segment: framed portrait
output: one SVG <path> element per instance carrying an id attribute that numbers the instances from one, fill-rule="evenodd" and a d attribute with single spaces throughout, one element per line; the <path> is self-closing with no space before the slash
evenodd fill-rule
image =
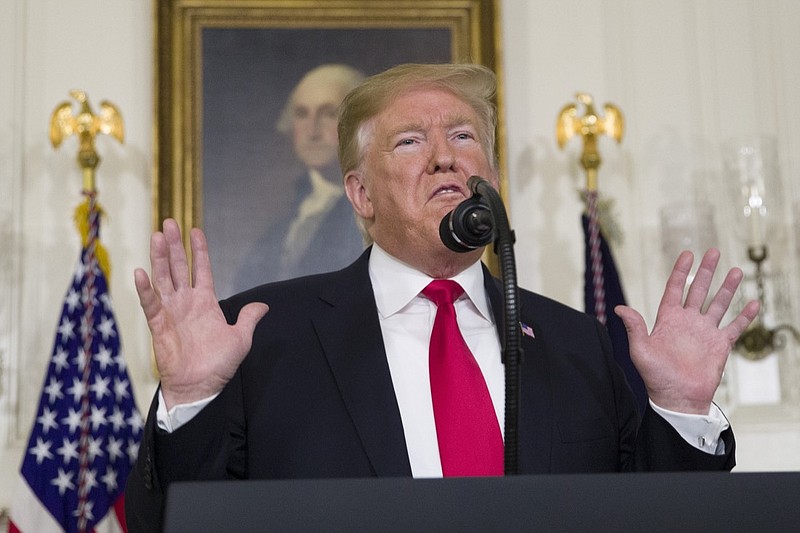
<path id="1" fill-rule="evenodd" d="M 154 223 L 158 228 L 166 217 L 174 217 L 185 231 L 194 226 L 205 229 L 219 298 L 255 285 L 286 277 L 341 267 L 356 258 L 362 242 L 348 205 L 342 210 L 341 174 L 333 178 L 323 169 L 325 124 L 336 117 L 331 112 L 346 91 L 342 87 L 360 76 L 368 76 L 397 64 L 411 62 L 477 62 L 494 69 L 501 81 L 497 39 L 498 0 L 226 0 L 154 0 L 156 23 L 156 151 Z M 319 146 L 303 151 L 301 136 L 316 135 Z M 497 142 L 502 176 L 505 160 L 502 124 Z M 313 124 L 305 134 L 298 125 L 301 115 Z M 292 260 L 304 257 L 307 265 L 300 269 Z M 325 85 L 329 79 L 339 79 L 336 89 Z M 300 223 L 298 213 L 313 213 Z M 305 225 L 308 219 L 316 220 L 310 231 Z M 502 118 L 502 101 L 498 101 L 498 116 Z M 312 231 L 328 231 L 313 239 Z M 314 192 L 315 200 L 305 200 Z"/>

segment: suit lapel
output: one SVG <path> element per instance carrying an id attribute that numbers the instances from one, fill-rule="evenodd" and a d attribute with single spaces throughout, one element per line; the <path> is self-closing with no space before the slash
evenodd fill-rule
<path id="1" fill-rule="evenodd" d="M 543 473 L 550 471 L 552 437 L 555 430 L 552 414 L 552 390 L 547 363 L 547 353 L 539 324 L 533 314 L 535 310 L 526 308 L 521 304 L 522 300 L 518 298 L 520 323 L 516 327 L 529 326 L 534 336 L 520 334 L 520 339 L 523 359 L 520 371 L 521 376 L 519 412 L 519 474 Z M 484 266 L 484 280 L 501 343 L 502 351 L 504 339 L 504 307 L 502 286 L 500 281 L 492 276 Z"/>
<path id="2" fill-rule="evenodd" d="M 338 273 L 319 296 L 327 305 L 327 311 L 314 317 L 314 325 L 330 367 L 363 445 L 377 476 L 411 476 L 411 471 L 400 414 L 385 353 L 374 295 L 368 273 L 369 249 L 354 264 Z M 535 337 L 521 335 L 522 355 L 519 434 L 520 446 L 520 474 L 542 473 L 551 471 L 551 449 L 555 428 L 552 413 L 552 384 L 549 378 L 546 344 L 534 310 L 523 307 L 519 310 L 520 322 L 532 328 Z M 484 269 L 485 285 L 502 344 L 503 339 L 504 309 L 501 284 Z"/>
<path id="3" fill-rule="evenodd" d="M 373 292 L 368 272 L 369 249 L 352 265 L 331 278 L 331 284 L 321 292 L 320 297 L 328 306 L 325 312 L 315 316 L 313 321 L 324 352 L 350 415 L 377 476 L 411 476 L 411 471 L 399 409 L 396 400 L 386 356 Z"/>

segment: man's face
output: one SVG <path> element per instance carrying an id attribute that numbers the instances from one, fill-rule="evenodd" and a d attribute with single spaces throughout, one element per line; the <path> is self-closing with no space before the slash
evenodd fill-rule
<path id="1" fill-rule="evenodd" d="M 475 175 L 483 177 L 497 187 L 497 176 L 478 137 L 478 119 L 473 109 L 449 91 L 438 88 L 424 87 L 409 90 L 393 100 L 389 106 L 365 125 L 369 134 L 361 165 L 347 176 L 346 183 L 349 195 L 360 215 L 367 219 L 370 235 L 381 247 L 394 256 L 435 276 L 424 262 L 440 263 L 454 260 L 453 255 L 441 242 L 438 228 L 443 217 L 471 194 L 466 184 L 469 177 Z M 473 262 L 481 252 L 460 255 L 459 262 Z"/>
<path id="2" fill-rule="evenodd" d="M 338 137 L 337 132 L 337 108 L 347 92 L 339 85 L 321 78 L 312 77 L 301 82 L 294 94 L 292 105 L 293 142 L 296 155 L 307 167 L 319 169 L 335 164 L 337 160 Z"/>

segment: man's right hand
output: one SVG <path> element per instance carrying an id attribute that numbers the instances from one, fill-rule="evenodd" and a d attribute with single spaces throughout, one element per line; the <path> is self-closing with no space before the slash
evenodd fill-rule
<path id="1" fill-rule="evenodd" d="M 135 269 L 134 276 L 137 293 L 151 333 L 155 356 L 161 380 L 161 389 L 167 408 L 207 398 L 219 392 L 232 377 L 251 347 L 254 328 L 269 309 L 264 303 L 251 303 L 242 308 L 234 325 L 228 324 L 219 306 L 215 292 L 206 238 L 201 230 L 193 228 L 190 233 L 192 256 L 192 268 L 190 273 L 186 254 L 177 222 L 168 218 L 163 225 L 163 232 L 156 232 L 151 236 L 150 251 L 152 281 L 144 269 Z"/>

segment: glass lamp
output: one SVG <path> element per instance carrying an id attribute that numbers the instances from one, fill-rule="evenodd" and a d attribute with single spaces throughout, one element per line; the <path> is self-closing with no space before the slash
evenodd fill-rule
<path id="1" fill-rule="evenodd" d="M 762 359 L 785 345 L 785 339 L 778 333 L 784 330 L 790 332 L 800 342 L 800 335 L 792 325 L 785 324 L 772 328 L 767 326 L 767 311 L 769 303 L 766 297 L 765 283 L 767 276 L 764 263 L 769 256 L 769 245 L 779 243 L 785 240 L 786 227 L 782 188 L 778 167 L 776 144 L 773 138 L 757 138 L 746 140 L 732 140 L 723 145 L 724 180 L 729 194 L 729 203 L 733 208 L 733 226 L 735 234 L 746 246 L 747 256 L 755 265 L 755 282 L 761 309 L 758 316 L 737 342 L 735 348 L 743 357 L 753 360 Z"/>

